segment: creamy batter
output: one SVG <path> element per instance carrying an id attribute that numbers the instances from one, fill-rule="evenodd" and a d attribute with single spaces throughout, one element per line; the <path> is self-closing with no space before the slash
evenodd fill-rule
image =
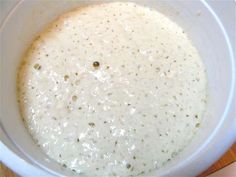
<path id="1" fill-rule="evenodd" d="M 90 177 L 103 177 L 118 176 L 122 177 L 143 175 L 147 176 L 173 159 L 191 140 L 199 128 L 206 104 L 206 78 L 202 62 L 197 51 L 182 28 L 166 17 L 158 12 L 132 3 L 109 3 L 91 6 L 78 9 L 65 14 L 58 19 L 34 41 L 24 58 L 20 70 L 18 80 L 18 88 L 20 107 L 26 125 L 34 139 L 49 156 L 67 168 Z"/>

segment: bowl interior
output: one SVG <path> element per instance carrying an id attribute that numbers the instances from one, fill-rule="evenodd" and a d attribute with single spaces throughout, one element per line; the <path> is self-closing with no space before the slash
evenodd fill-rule
<path id="1" fill-rule="evenodd" d="M 70 172 L 62 168 L 56 163 L 46 156 L 33 141 L 24 126 L 19 112 L 16 94 L 16 80 L 17 70 L 22 56 L 36 35 L 46 27 L 51 21 L 64 12 L 75 7 L 86 5 L 95 2 L 89 1 L 22 1 L 12 12 L 2 27 L 0 42 L 1 56 L 1 67 L 0 71 L 1 83 L 0 91 L 1 95 L 1 122 L 4 129 L 16 146 L 35 164 L 47 169 L 53 173 L 68 175 L 72 175 Z M 189 146 L 179 156 L 163 169 L 160 169 L 159 174 L 169 174 L 173 173 L 172 168 L 185 161 L 191 155 L 196 153 L 202 145 L 208 141 L 209 137 L 219 124 L 223 122 L 222 116 L 224 112 L 227 102 L 231 85 L 232 73 L 229 53 L 224 36 L 220 28 L 210 12 L 201 1 L 138 1 L 138 3 L 146 5 L 159 11 L 168 16 L 182 26 L 187 33 L 191 38 L 194 44 L 198 50 L 204 62 L 208 79 L 208 101 L 207 110 L 205 114 L 201 129 Z M 189 169 L 192 174 L 197 173 L 196 169 Z"/>

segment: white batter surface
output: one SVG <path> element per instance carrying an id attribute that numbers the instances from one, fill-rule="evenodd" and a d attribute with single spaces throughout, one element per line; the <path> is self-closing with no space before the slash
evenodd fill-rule
<path id="1" fill-rule="evenodd" d="M 163 15 L 153 10 L 131 3 L 110 3 L 77 9 L 62 16 L 57 20 L 43 33 L 36 39 L 25 56 L 19 75 L 18 89 L 21 111 L 27 127 L 35 140 L 48 155 L 67 168 L 90 177 L 105 177 L 116 176 L 123 177 L 143 175 L 148 176 L 153 171 L 161 167 L 174 158 L 191 140 L 199 127 L 206 104 L 206 78 L 202 62 L 197 51 L 181 27 Z"/>

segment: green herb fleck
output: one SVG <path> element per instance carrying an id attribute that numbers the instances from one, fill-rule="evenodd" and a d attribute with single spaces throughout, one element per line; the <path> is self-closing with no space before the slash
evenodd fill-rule
<path id="1" fill-rule="evenodd" d="M 37 63 L 34 65 L 34 69 L 39 70 L 41 69 L 41 65 Z"/>
<path id="2" fill-rule="evenodd" d="M 89 124 L 89 126 L 94 127 L 95 125 L 95 123 L 91 122 L 87 124 Z"/>
<path id="3" fill-rule="evenodd" d="M 126 167 L 128 170 L 131 166 L 132 165 L 128 163 L 127 165 L 126 163 Z"/>

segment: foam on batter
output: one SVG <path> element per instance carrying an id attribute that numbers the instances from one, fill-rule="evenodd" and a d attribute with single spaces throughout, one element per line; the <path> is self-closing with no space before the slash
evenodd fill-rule
<path id="1" fill-rule="evenodd" d="M 50 157 L 68 168 L 91 177 L 102 177 L 118 176 L 122 177 L 143 175 L 147 176 L 151 172 L 161 167 L 170 161 L 187 146 L 199 128 L 206 104 L 206 78 L 202 62 L 197 51 L 182 28 L 159 12 L 131 3 L 108 3 L 99 5 L 90 6 L 67 13 L 57 20 L 34 41 L 24 58 L 18 77 L 19 98 L 22 115 L 29 131 L 38 144 Z"/>

